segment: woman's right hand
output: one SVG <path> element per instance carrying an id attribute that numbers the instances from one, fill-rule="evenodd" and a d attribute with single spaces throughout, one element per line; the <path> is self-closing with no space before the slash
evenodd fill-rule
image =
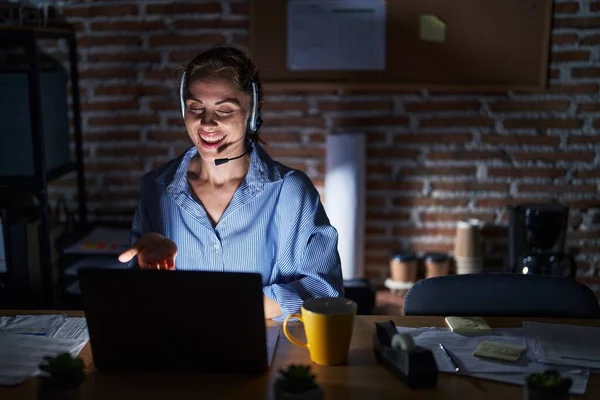
<path id="1" fill-rule="evenodd" d="M 120 262 L 128 262 L 137 255 L 139 266 L 144 269 L 175 270 L 175 260 L 178 250 L 176 243 L 160 234 L 156 233 L 147 233 L 138 239 L 131 247 L 120 254 L 118 258 Z"/>

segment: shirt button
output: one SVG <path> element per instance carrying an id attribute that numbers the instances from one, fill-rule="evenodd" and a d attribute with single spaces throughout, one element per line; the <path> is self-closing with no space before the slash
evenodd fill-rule
<path id="1" fill-rule="evenodd" d="M 220 248 L 219 244 L 214 244 L 214 248 L 216 252 L 219 252 Z"/>

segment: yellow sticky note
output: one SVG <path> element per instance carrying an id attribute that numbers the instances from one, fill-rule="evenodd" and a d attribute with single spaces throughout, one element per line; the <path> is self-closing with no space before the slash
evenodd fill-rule
<path id="1" fill-rule="evenodd" d="M 446 42 L 446 25 L 441 19 L 434 15 L 430 14 L 422 14 L 420 17 L 420 39 L 424 41 L 437 42 Z"/>

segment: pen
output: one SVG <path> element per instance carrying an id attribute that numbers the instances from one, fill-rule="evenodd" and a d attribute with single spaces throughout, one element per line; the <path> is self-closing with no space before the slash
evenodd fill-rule
<path id="1" fill-rule="evenodd" d="M 454 358 L 447 350 L 444 345 L 443 345 L 440 343 L 438 343 L 441 349 L 449 360 L 453 366 L 455 370 L 455 372 L 459 372 L 459 368 L 458 364 Z"/>

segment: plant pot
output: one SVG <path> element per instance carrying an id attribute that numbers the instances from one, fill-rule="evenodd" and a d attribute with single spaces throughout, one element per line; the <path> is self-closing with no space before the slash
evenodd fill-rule
<path id="1" fill-rule="evenodd" d="M 300 393 L 292 393 L 284 390 L 279 383 L 275 383 L 275 400 L 323 400 L 323 389 L 319 386 L 314 389 Z"/>
<path id="2" fill-rule="evenodd" d="M 523 400 L 569 400 L 569 394 L 568 390 L 566 393 L 561 392 L 554 394 L 545 393 L 541 393 L 532 388 L 526 383 L 523 389 Z"/>
<path id="3" fill-rule="evenodd" d="M 79 400 L 81 397 L 81 385 L 70 389 L 63 390 L 59 390 L 51 388 L 44 387 L 43 385 L 39 385 L 37 389 L 37 400 Z"/>

